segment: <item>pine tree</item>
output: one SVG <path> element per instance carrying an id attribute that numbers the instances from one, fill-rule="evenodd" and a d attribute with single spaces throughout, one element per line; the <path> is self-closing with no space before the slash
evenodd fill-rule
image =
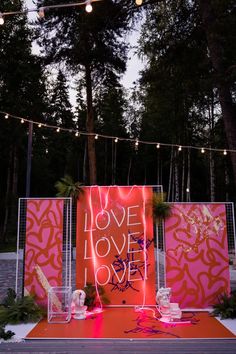
<path id="1" fill-rule="evenodd" d="M 86 102 L 87 110 L 86 129 L 89 134 L 88 139 L 88 156 L 89 162 L 90 184 L 96 184 L 96 169 L 95 146 L 94 137 L 90 134 L 94 134 L 94 116 L 93 101 L 94 89 L 97 84 L 101 84 L 106 79 L 112 71 L 118 75 L 125 71 L 126 52 L 127 47 L 121 36 L 129 28 L 129 18 L 126 11 L 128 4 L 124 1 L 115 1 L 108 0 L 99 2 L 93 4 L 94 9 L 91 14 L 87 14 L 83 8 L 79 6 L 73 8 L 59 9 L 47 12 L 44 20 L 41 24 L 41 33 L 39 39 L 40 45 L 44 47 L 47 60 L 51 62 L 65 61 L 68 68 L 77 74 L 81 72 L 84 76 L 86 92 Z M 38 7 L 59 3 L 58 1 L 50 0 L 52 1 L 37 1 Z"/>

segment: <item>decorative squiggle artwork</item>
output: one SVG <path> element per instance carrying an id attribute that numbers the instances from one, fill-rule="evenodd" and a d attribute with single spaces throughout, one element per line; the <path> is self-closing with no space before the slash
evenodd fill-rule
<path id="1" fill-rule="evenodd" d="M 25 259 L 24 264 L 24 290 L 25 294 L 30 294 L 34 296 L 37 303 L 46 306 L 47 304 L 47 292 L 51 286 L 62 286 L 62 249 L 63 227 L 63 200 L 57 199 L 31 199 L 27 201 L 26 228 Z"/>
<path id="2" fill-rule="evenodd" d="M 135 186 L 131 187 L 120 187 L 116 186 L 108 187 L 93 186 L 84 188 L 84 193 L 78 201 L 77 208 L 77 252 L 76 256 L 77 284 L 77 288 L 82 288 L 88 283 L 96 284 L 104 287 L 106 294 L 112 305 L 155 304 L 155 266 L 154 253 L 153 222 L 148 201 L 152 201 L 152 188 Z"/>
<path id="3" fill-rule="evenodd" d="M 187 321 L 192 325 L 197 324 L 199 321 L 194 312 L 182 315 L 184 316 L 182 318 L 177 325 L 176 323 L 172 324 L 171 321 L 166 328 L 160 324 L 159 320 L 160 316 L 156 311 L 151 308 L 149 308 L 147 312 L 144 310 L 140 313 L 134 321 L 135 324 L 133 328 L 124 331 L 124 333 L 129 334 L 137 334 L 135 333 L 143 334 L 147 337 L 150 337 L 158 335 L 162 337 L 164 336 L 176 338 L 180 338 L 181 337 L 170 330 L 179 325 L 183 325 L 180 323 L 186 323 Z M 154 315 L 150 314 L 150 309 Z"/>
<path id="4" fill-rule="evenodd" d="M 172 289 L 172 301 L 180 304 L 181 308 L 206 308 L 217 302 L 217 298 L 220 294 L 229 293 L 230 287 L 228 250 L 227 238 L 226 213 L 224 204 L 191 204 L 173 204 L 172 216 L 165 221 L 165 237 L 166 259 L 166 278 L 167 286 Z"/>

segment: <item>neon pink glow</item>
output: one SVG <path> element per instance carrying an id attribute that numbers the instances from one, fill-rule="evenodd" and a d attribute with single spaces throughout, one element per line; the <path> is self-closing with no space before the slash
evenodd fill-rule
<path id="1" fill-rule="evenodd" d="M 146 250 L 147 239 L 146 230 L 147 232 L 146 215 L 146 203 L 147 205 L 146 191 L 145 187 L 142 187 L 143 208 L 142 211 L 142 218 L 144 234 L 143 252 L 144 262 L 144 272 L 143 291 L 143 307 L 146 303 L 146 288 L 147 270 L 147 248 Z"/>
<path id="2" fill-rule="evenodd" d="M 97 298 L 100 304 L 100 305 L 102 309 L 102 304 L 98 289 L 98 285 L 96 279 L 96 274 L 97 264 L 96 255 L 94 247 L 93 235 L 94 217 L 92 201 L 92 191 L 94 187 L 93 186 L 90 188 L 89 199 L 89 204 L 91 217 L 90 234 L 90 240 L 91 244 L 92 256 L 93 266 L 95 283 L 96 291 Z M 98 189 L 100 188 L 98 187 L 97 187 Z"/>
<path id="3" fill-rule="evenodd" d="M 156 279 L 155 272 L 154 242 L 153 235 L 153 220 L 148 208 L 153 195 L 152 187 L 140 186 L 123 187 L 113 186 L 92 186 L 90 187 L 84 187 L 84 193 L 78 202 L 77 213 L 77 250 L 76 261 L 77 267 L 76 284 L 77 288 L 83 287 L 85 283 L 91 283 L 98 286 L 102 286 L 112 305 L 155 305 L 155 283 Z"/>

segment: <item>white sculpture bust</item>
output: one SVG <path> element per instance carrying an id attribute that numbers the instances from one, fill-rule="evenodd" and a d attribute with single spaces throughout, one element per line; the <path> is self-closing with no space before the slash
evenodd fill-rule
<path id="1" fill-rule="evenodd" d="M 72 310 L 73 318 L 76 319 L 84 319 L 86 318 L 86 314 L 87 306 L 84 306 L 86 295 L 84 291 L 79 289 L 80 290 L 75 290 L 72 294 Z"/>
<path id="2" fill-rule="evenodd" d="M 170 302 L 171 292 L 171 288 L 160 288 L 157 293 L 156 296 L 156 301 L 159 306 L 158 308 L 161 315 L 161 317 L 160 321 L 165 322 L 172 322 L 172 321 L 181 319 L 182 313 L 182 312 L 179 307 L 178 303 L 172 303 Z"/>

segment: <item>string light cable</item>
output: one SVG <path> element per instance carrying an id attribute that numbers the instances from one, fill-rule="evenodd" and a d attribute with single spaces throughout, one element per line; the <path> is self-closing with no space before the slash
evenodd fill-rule
<path id="1" fill-rule="evenodd" d="M 4 20 L 5 16 L 17 15 L 26 14 L 34 12 L 38 13 L 39 18 L 44 18 L 46 10 L 62 8 L 76 7 L 81 6 L 85 6 L 85 9 L 87 13 L 91 13 L 93 9 L 92 4 L 92 3 L 97 2 L 103 0 L 86 0 L 74 3 L 73 3 L 49 5 L 41 6 L 42 7 L 28 9 L 17 11 L 0 12 L 0 25 L 3 25 L 5 21 Z M 137 7 L 141 7 L 141 5 L 144 5 L 143 0 L 135 0 L 135 4 Z M 146 0 L 145 5 L 152 4 L 153 0 Z"/>
<path id="2" fill-rule="evenodd" d="M 83 0 L 85 1 L 80 1 L 80 2 L 63 4 L 47 5 L 37 8 L 26 9 L 24 10 L 18 11 L 0 12 L 0 25 L 4 25 L 4 19 L 6 16 L 17 15 L 26 14 L 34 12 L 38 12 L 39 17 L 43 18 L 44 17 L 44 13 L 45 11 L 50 9 L 67 8 L 72 7 L 85 6 L 86 12 L 90 13 L 91 11 L 92 13 L 92 3 L 101 1 L 103 0 Z"/>
<path id="3" fill-rule="evenodd" d="M 76 137 L 83 136 L 93 136 L 97 140 L 101 138 L 108 139 L 112 140 L 117 143 L 121 141 L 129 142 L 136 147 L 142 144 L 145 145 L 150 145 L 155 146 L 158 150 L 162 147 L 172 147 L 179 151 L 187 150 L 190 149 L 197 150 L 202 153 L 213 151 L 221 153 L 223 156 L 227 156 L 228 153 L 236 153 L 236 149 L 217 148 L 207 147 L 203 147 L 187 145 L 181 145 L 181 150 L 179 144 L 162 143 L 161 142 L 149 141 L 140 140 L 136 138 L 127 138 L 108 135 L 96 133 L 97 132 L 90 133 L 83 131 L 79 131 L 78 129 L 66 128 L 56 125 L 52 125 L 38 121 L 32 120 L 14 115 L 0 110 L 0 114 L 2 114 L 4 119 L 7 120 L 10 118 L 16 119 L 22 123 L 26 122 L 31 123 L 41 129 L 46 128 L 51 129 L 58 133 L 62 132 L 66 132 L 73 133 Z"/>

